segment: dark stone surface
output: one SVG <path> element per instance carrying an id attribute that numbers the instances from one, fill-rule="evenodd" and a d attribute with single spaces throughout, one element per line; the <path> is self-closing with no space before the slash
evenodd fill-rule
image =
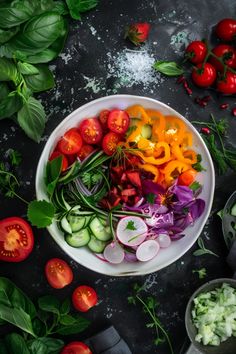
<path id="1" fill-rule="evenodd" d="M 40 96 L 50 116 L 43 139 L 39 145 L 28 139 L 12 121 L 4 120 L 0 122 L 0 150 L 2 157 L 9 148 L 17 149 L 24 157 L 20 168 L 19 175 L 22 182 L 20 193 L 26 200 L 31 200 L 35 197 L 34 180 L 38 160 L 48 137 L 53 130 L 69 113 L 83 104 L 93 99 L 114 93 L 127 93 L 153 97 L 166 103 L 191 120 L 208 120 L 210 113 L 214 113 L 217 118 L 226 117 L 230 125 L 229 136 L 230 142 L 235 143 L 236 119 L 230 115 L 230 111 L 219 111 L 219 103 L 228 102 L 232 108 L 235 103 L 235 97 L 223 98 L 211 91 L 213 99 L 206 109 L 202 109 L 192 101 L 196 95 L 204 96 L 209 92 L 193 87 L 193 98 L 186 95 L 183 89 L 175 83 L 175 79 L 162 77 L 149 71 L 149 80 L 143 85 L 123 78 L 119 74 L 119 66 L 127 48 L 135 49 L 123 39 L 124 27 L 134 21 L 148 21 L 152 25 L 149 41 L 142 49 L 149 53 L 149 59 L 174 60 L 181 58 L 185 44 L 194 39 L 201 38 L 209 38 L 213 27 L 222 17 L 232 17 L 235 12 L 235 3 L 231 0 L 218 2 L 211 0 L 192 1 L 186 0 L 179 1 L 171 0 L 101 0 L 97 9 L 83 16 L 82 22 L 71 21 L 69 37 L 63 53 L 51 66 L 56 76 L 56 88 Z M 154 274 L 136 278 L 112 278 L 94 273 L 80 266 L 66 256 L 53 240 L 47 231 L 34 229 L 35 239 L 35 249 L 27 260 L 19 264 L 1 263 L 0 274 L 9 278 L 34 299 L 43 294 L 53 294 L 61 298 L 70 297 L 75 286 L 82 284 L 90 285 L 96 288 L 100 300 L 98 306 L 85 315 L 93 322 L 85 333 L 68 338 L 82 340 L 111 324 L 115 326 L 122 337 L 126 340 L 134 354 L 169 353 L 167 343 L 157 347 L 153 344 L 154 332 L 145 327 L 147 318 L 140 308 L 128 305 L 127 300 L 135 281 L 145 285 L 147 292 L 155 296 L 159 303 L 158 314 L 173 343 L 176 353 L 180 353 L 180 349 L 186 339 L 184 320 L 185 307 L 191 294 L 206 281 L 216 278 L 232 276 L 224 260 L 227 254 L 221 230 L 221 223 L 215 212 L 223 207 L 228 197 L 236 189 L 235 173 L 229 171 L 226 176 L 216 177 L 216 189 L 212 213 L 201 235 L 207 247 L 218 254 L 219 258 L 209 255 L 194 258 L 193 251 L 197 248 L 196 244 L 177 262 Z M 61 291 L 52 289 L 46 282 L 44 274 L 44 266 L 47 260 L 53 257 L 61 257 L 71 264 L 75 276 L 72 284 Z M 8 200 L 1 196 L 0 218 L 16 215 L 26 217 L 26 206 L 16 199 Z M 207 268 L 207 277 L 201 281 L 192 269 Z"/>

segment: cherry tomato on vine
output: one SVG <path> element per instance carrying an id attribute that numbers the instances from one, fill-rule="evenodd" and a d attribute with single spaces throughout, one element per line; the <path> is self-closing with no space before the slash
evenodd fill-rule
<path id="1" fill-rule="evenodd" d="M 92 354 L 92 352 L 88 346 L 82 342 L 75 341 L 68 344 L 64 347 L 60 353 L 61 354 Z"/>
<path id="2" fill-rule="evenodd" d="M 72 128 L 68 130 L 59 141 L 58 144 L 58 148 L 63 154 L 68 155 L 77 153 L 81 148 L 82 146 L 82 139 L 80 134 L 77 128 Z"/>
<path id="3" fill-rule="evenodd" d="M 91 308 L 97 304 L 98 299 L 97 294 L 93 288 L 85 285 L 81 285 L 83 286 L 78 286 L 74 291 L 72 295 L 72 302 L 76 310 L 78 310 L 82 312 L 86 312 Z"/>
<path id="4" fill-rule="evenodd" d="M 108 128 L 113 132 L 119 134 L 124 134 L 127 130 L 129 126 L 130 122 L 130 119 L 128 113 L 122 110 L 112 110 L 109 114 L 107 124 L 108 124 Z"/>
<path id="5" fill-rule="evenodd" d="M 207 54 L 207 47 L 205 43 L 201 41 L 194 41 L 190 43 L 185 50 L 186 56 L 192 63 L 197 64 L 203 62 Z"/>
<path id="6" fill-rule="evenodd" d="M 216 34 L 218 37 L 219 38 L 224 41 L 231 41 L 236 38 L 236 21 L 235 19 L 227 18 L 222 20 L 217 24 L 216 29 Z"/>
<path id="7" fill-rule="evenodd" d="M 11 217 L 0 220 L 0 260 L 10 262 L 18 262 L 22 261 L 28 257 L 32 250 L 34 245 L 34 238 L 32 230 L 30 225 L 23 219 L 19 217 Z"/>
<path id="8" fill-rule="evenodd" d="M 62 156 L 62 163 L 61 170 L 62 172 L 66 170 L 69 164 L 67 159 L 65 155 L 63 155 L 60 151 L 54 150 L 52 154 L 50 155 L 49 160 L 50 161 L 51 161 L 56 158 L 60 156 Z"/>
<path id="9" fill-rule="evenodd" d="M 46 264 L 45 269 L 45 273 L 48 283 L 54 288 L 59 289 L 63 288 L 71 283 L 73 279 L 73 273 L 71 268 L 64 260 L 57 258 L 51 258 Z"/>
<path id="10" fill-rule="evenodd" d="M 117 134 L 113 132 L 108 132 L 104 137 L 102 143 L 102 148 L 104 152 L 108 155 L 111 155 L 116 151 L 117 145 L 121 140 L 121 137 Z"/>
<path id="11" fill-rule="evenodd" d="M 227 66 L 232 68 L 236 68 L 236 52 L 232 46 L 224 44 L 221 44 L 212 49 L 212 52 L 218 57 L 223 60 L 223 61 Z M 209 62 L 214 66 L 217 71 L 223 71 L 224 69 L 224 67 L 216 57 L 211 56 Z"/>
<path id="12" fill-rule="evenodd" d="M 236 74 L 233 73 L 229 71 L 227 71 L 225 77 L 226 78 L 219 79 L 217 82 L 217 90 L 222 93 L 225 94 L 235 94 L 236 92 Z"/>
<path id="13" fill-rule="evenodd" d="M 200 87 L 207 87 L 213 84 L 216 78 L 216 71 L 214 67 L 210 63 L 206 63 L 205 62 L 204 67 L 202 63 L 200 63 L 193 69 L 192 74 L 192 79 L 195 84 Z"/>
<path id="14" fill-rule="evenodd" d="M 83 141 L 87 143 L 88 144 L 96 144 L 100 142 L 102 138 L 103 133 L 102 132 L 102 128 L 101 124 L 98 119 L 99 118 L 90 118 L 82 121 L 79 127 L 79 128 Z"/>
<path id="15" fill-rule="evenodd" d="M 187 186 L 191 185 L 194 181 L 197 174 L 197 171 L 191 168 L 192 169 L 189 169 L 180 174 L 178 178 L 178 184 L 180 185 Z"/>

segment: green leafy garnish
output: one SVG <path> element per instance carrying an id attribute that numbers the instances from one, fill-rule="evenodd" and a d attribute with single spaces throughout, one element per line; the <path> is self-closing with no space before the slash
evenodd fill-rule
<path id="1" fill-rule="evenodd" d="M 205 247 L 204 242 L 201 237 L 199 237 L 197 242 L 199 247 L 200 248 L 195 251 L 194 251 L 193 255 L 196 256 L 200 256 L 205 254 L 209 254 L 214 256 L 219 257 L 217 254 L 210 250 Z"/>
<path id="2" fill-rule="evenodd" d="M 197 273 L 199 277 L 199 279 L 201 279 L 205 278 L 207 274 L 206 269 L 207 268 L 203 268 L 199 269 L 196 269 L 191 272 L 193 273 Z"/>
<path id="3" fill-rule="evenodd" d="M 81 13 L 88 11 L 97 6 L 98 2 L 98 0 L 66 0 L 67 5 L 69 9 L 70 14 L 72 18 L 77 20 L 78 18 L 80 21 L 81 17 Z"/>
<path id="4" fill-rule="evenodd" d="M 29 202 L 27 215 L 29 220 L 33 226 L 37 226 L 39 228 L 43 228 L 49 226 L 53 221 L 55 214 L 55 208 L 53 204 L 48 202 L 44 200 L 39 200 L 41 201 L 34 200 L 34 201 Z"/>
<path id="5" fill-rule="evenodd" d="M 91 187 L 97 184 L 97 183 L 102 181 L 102 176 L 100 172 L 92 171 L 91 172 L 87 172 L 83 173 L 82 177 L 81 178 L 85 186 L 89 189 L 91 189 Z"/>
<path id="6" fill-rule="evenodd" d="M 134 224 L 134 221 L 133 220 L 129 220 L 127 223 L 125 230 L 130 230 L 134 231 L 137 230 L 137 229 Z"/>
<path id="7" fill-rule="evenodd" d="M 201 165 L 202 157 L 200 154 L 197 154 L 197 162 L 191 166 L 195 169 L 195 170 L 199 172 L 204 171 L 206 171 L 206 169 Z"/>
<path id="8" fill-rule="evenodd" d="M 198 181 L 194 181 L 189 187 L 191 190 L 195 192 L 195 191 L 199 190 L 202 186 Z"/>
<path id="9" fill-rule="evenodd" d="M 179 76 L 183 74 L 184 72 L 183 68 L 175 62 L 171 61 L 156 61 L 153 66 L 156 71 L 158 71 L 167 76 Z"/>
<path id="10" fill-rule="evenodd" d="M 11 161 L 11 165 L 13 166 L 17 166 L 21 163 L 22 159 L 22 157 L 21 153 L 15 150 L 11 149 L 7 152 L 9 153 L 9 157 Z"/>
<path id="11" fill-rule="evenodd" d="M 156 196 L 154 193 L 149 193 L 146 195 L 146 199 L 150 204 L 154 204 Z"/>

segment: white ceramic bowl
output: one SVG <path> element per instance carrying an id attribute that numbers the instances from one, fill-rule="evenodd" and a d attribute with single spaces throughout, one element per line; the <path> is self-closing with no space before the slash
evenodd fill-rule
<path id="1" fill-rule="evenodd" d="M 91 117 L 97 115 L 102 109 L 112 109 L 116 108 L 123 109 L 135 104 L 139 104 L 144 107 L 161 111 L 165 115 L 175 115 L 184 121 L 193 135 L 193 140 L 194 149 L 202 155 L 202 163 L 207 171 L 200 174 L 198 179 L 203 185 L 203 190 L 200 197 L 206 201 L 206 207 L 204 212 L 200 218 L 196 221 L 192 227 L 188 227 L 185 232 L 186 236 L 178 241 L 174 241 L 169 248 L 161 250 L 155 258 L 147 262 L 143 262 L 130 263 L 124 262 L 118 265 L 113 265 L 103 261 L 94 256 L 86 247 L 82 248 L 74 248 L 69 246 L 65 241 L 62 233 L 58 228 L 55 221 L 48 229 L 49 232 L 61 248 L 72 258 L 77 262 L 89 269 L 106 275 L 115 276 L 143 275 L 157 271 L 169 265 L 174 262 L 187 252 L 195 242 L 200 234 L 208 218 L 211 208 L 213 199 L 215 183 L 214 167 L 208 150 L 199 134 L 189 121 L 173 109 L 161 102 L 150 98 L 128 95 L 114 95 L 98 99 L 82 106 L 73 112 L 63 120 L 51 134 L 45 146 L 39 161 L 36 174 L 36 194 L 38 200 L 48 200 L 45 189 L 44 182 L 44 174 L 47 161 L 59 138 L 69 129 L 78 125 L 78 123 L 86 117 Z"/>

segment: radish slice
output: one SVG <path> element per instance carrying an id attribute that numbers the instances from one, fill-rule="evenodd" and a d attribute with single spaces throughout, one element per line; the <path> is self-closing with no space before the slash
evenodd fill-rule
<path id="1" fill-rule="evenodd" d="M 161 234 L 160 233 L 157 239 L 157 243 L 158 242 L 161 248 L 166 248 L 170 246 L 171 242 L 171 240 L 168 234 L 164 233 Z"/>
<path id="2" fill-rule="evenodd" d="M 136 252 L 136 256 L 139 261 L 143 261 L 143 262 L 151 260 L 152 258 L 156 256 L 160 248 L 159 243 L 154 240 L 148 240 L 144 242 L 143 242 L 138 248 Z"/>
<path id="3" fill-rule="evenodd" d="M 109 262 L 114 264 L 118 264 L 122 262 L 124 259 L 125 253 L 123 249 L 121 248 L 117 242 L 112 242 L 105 247 L 104 252 L 103 254 L 105 259 Z"/>
<path id="4" fill-rule="evenodd" d="M 145 239 L 147 235 L 148 229 L 147 225 L 146 224 L 141 217 L 133 216 L 128 216 L 121 219 L 118 224 L 117 227 L 116 234 L 117 232 L 117 237 L 122 244 L 129 246 L 137 246 L 141 244 Z"/>

